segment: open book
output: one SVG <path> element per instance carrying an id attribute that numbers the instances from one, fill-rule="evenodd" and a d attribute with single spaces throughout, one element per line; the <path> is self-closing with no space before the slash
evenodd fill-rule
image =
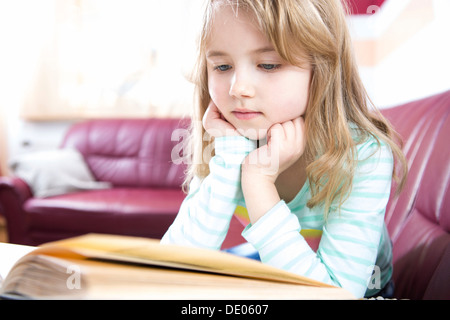
<path id="1" fill-rule="evenodd" d="M 124 236 L 111 235 L 89 234 L 87 235 L 42 245 L 20 259 L 11 270 L 1 285 L 0 296 L 10 298 L 61 299 L 254 299 L 353 299 L 352 295 L 345 290 L 266 265 L 258 261 L 236 256 L 225 252 L 171 245 L 160 244 L 159 240 Z"/>

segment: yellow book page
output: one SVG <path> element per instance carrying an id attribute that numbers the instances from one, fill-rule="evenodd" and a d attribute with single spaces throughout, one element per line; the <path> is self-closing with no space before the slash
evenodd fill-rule
<path id="1" fill-rule="evenodd" d="M 98 234 L 87 235 L 47 244 L 38 249 L 36 253 L 58 256 L 64 255 L 68 256 L 76 254 L 82 257 L 138 263 L 160 266 L 182 268 L 192 270 L 204 271 L 253 278 L 277 281 L 314 286 L 331 287 L 333 286 L 267 265 L 255 260 L 245 258 L 219 251 L 198 248 L 161 244 L 158 240 L 134 237 Z"/>

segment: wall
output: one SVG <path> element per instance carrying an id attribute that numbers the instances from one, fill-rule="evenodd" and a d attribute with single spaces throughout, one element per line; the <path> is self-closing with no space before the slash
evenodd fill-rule
<path id="1" fill-rule="evenodd" d="M 57 148 L 67 128 L 75 121 L 91 117 L 141 116 L 145 113 L 157 116 L 181 115 L 191 108 L 192 100 L 192 85 L 185 79 L 189 68 L 185 65 L 191 62 L 195 53 L 195 40 L 194 31 L 201 19 L 203 0 L 113 0 L 17 0 L 13 1 L 0 1 L 0 90 L 0 166 L 4 174 L 7 160 L 17 154 L 38 150 Z M 144 76 L 142 82 L 126 92 L 134 91 L 135 97 L 140 98 L 151 93 L 151 101 L 143 101 L 143 105 L 133 108 L 138 104 L 127 96 L 116 97 L 116 102 L 109 99 L 112 87 L 129 89 L 134 79 L 123 83 L 113 82 L 115 70 L 138 65 L 135 57 L 145 59 L 145 53 L 151 65 L 151 78 Z M 76 85 L 88 79 L 90 70 L 96 68 L 106 70 L 103 78 L 92 81 L 84 87 L 87 91 L 77 91 Z M 108 20 L 115 27 L 111 30 L 98 23 L 94 35 L 82 29 L 100 17 Z M 69 91 L 62 88 L 59 78 L 72 77 L 67 83 L 76 83 Z M 77 104 L 93 104 L 97 98 L 97 110 L 80 108 Z M 70 59 L 63 71 L 60 67 L 61 59 Z M 108 41 L 102 42 L 99 36 L 102 32 L 109 35 Z M 125 64 L 117 63 L 122 60 L 121 54 L 129 54 Z M 133 46 L 142 51 L 133 56 L 130 52 Z M 99 92 L 97 97 L 84 95 L 88 92 Z M 58 58 L 58 50 L 63 50 L 65 54 Z M 68 104 L 63 101 L 66 97 L 72 98 Z M 103 45 L 109 49 L 99 52 Z M 73 75 L 79 70 L 88 72 Z M 67 46 L 61 46 L 61 41 L 66 41 Z M 79 42 L 87 45 L 80 49 Z M 131 21 L 122 20 L 128 15 Z M 69 93 L 61 97 L 60 92 Z M 108 8 L 106 13 L 100 8 Z M 79 37 L 84 33 L 89 37 Z M 142 8 L 138 13 L 135 8 Z M 130 17 L 135 12 L 137 16 Z M 60 112 L 64 107 L 66 112 Z"/>
<path id="2" fill-rule="evenodd" d="M 450 0 L 388 0 L 373 15 L 363 16 L 351 16 L 349 21 L 362 78 L 371 97 L 377 107 L 384 108 L 393 106 L 450 89 L 450 41 L 448 41 L 448 32 L 450 28 Z"/>
<path id="3" fill-rule="evenodd" d="M 45 32 L 36 32 L 46 30 L 47 26 L 45 16 L 40 14 L 45 11 L 51 16 L 52 8 L 49 1 L 4 1 L 0 2 L 0 45 L 2 49 L 0 53 L 0 112 L 1 122 L 0 139 L 3 146 L 0 150 L 0 159 L 2 163 L 2 173 L 5 173 L 6 162 L 9 157 L 26 150 L 26 141 L 37 146 L 41 145 L 41 131 L 45 130 L 46 126 L 35 126 L 30 139 L 24 136 L 26 129 L 31 126 L 20 118 L 20 110 L 23 105 L 27 90 L 31 83 L 38 56 L 37 54 L 45 43 Z M 61 132 L 55 132 L 50 136 L 57 137 Z"/>

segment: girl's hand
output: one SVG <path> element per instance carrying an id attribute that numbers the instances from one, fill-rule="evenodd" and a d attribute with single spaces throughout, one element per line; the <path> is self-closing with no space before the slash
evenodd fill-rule
<path id="1" fill-rule="evenodd" d="M 269 130 L 267 137 L 267 144 L 251 152 L 246 158 L 242 166 L 242 179 L 253 179 L 262 177 L 266 181 L 274 183 L 279 175 L 285 170 L 295 163 L 303 154 L 305 146 L 305 128 L 303 118 L 301 117 L 288 121 L 281 124 L 274 124 Z"/>
<path id="2" fill-rule="evenodd" d="M 225 119 L 213 101 L 211 101 L 204 115 L 202 120 L 203 126 L 206 131 L 211 136 L 215 137 L 237 135 L 241 135 L 237 132 L 236 128 Z"/>
<path id="3" fill-rule="evenodd" d="M 257 221 L 275 205 L 281 200 L 274 182 L 281 173 L 292 165 L 300 158 L 304 151 L 305 145 L 305 136 L 304 121 L 301 117 L 296 119 L 272 126 L 267 135 L 267 144 L 251 152 L 245 159 L 242 165 L 242 171 L 241 184 L 251 224 L 253 224 Z"/>

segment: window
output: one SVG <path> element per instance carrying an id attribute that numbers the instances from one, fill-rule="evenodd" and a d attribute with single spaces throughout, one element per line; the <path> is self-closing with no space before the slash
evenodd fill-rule
<path id="1" fill-rule="evenodd" d="M 195 59 L 196 37 L 202 12 L 201 0 L 48 0 L 39 1 L 40 5 L 33 25 L 29 25 L 31 38 L 33 32 L 41 41 L 37 46 L 34 58 L 36 62 L 34 70 L 21 112 L 22 117 L 29 120 L 55 120 L 80 118 L 113 117 L 178 116 L 187 114 L 191 110 L 193 85 L 186 80 Z"/>

